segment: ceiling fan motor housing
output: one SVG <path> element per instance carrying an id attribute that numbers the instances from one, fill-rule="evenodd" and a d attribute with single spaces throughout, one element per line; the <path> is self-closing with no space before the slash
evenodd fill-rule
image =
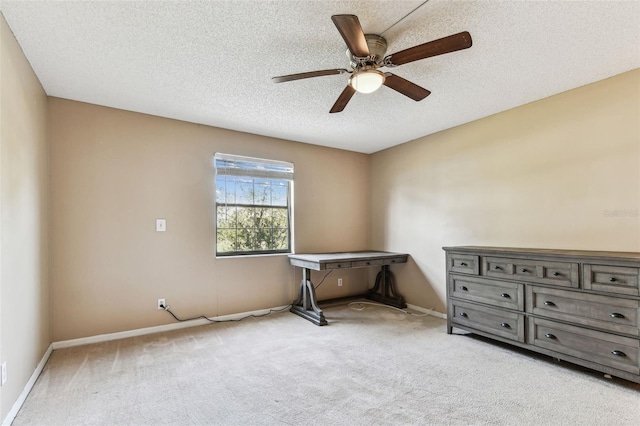
<path id="1" fill-rule="evenodd" d="M 374 66 L 378 67 L 383 65 L 383 61 L 387 48 L 387 41 L 382 37 L 375 34 L 365 34 L 365 37 L 369 51 L 369 56 L 365 58 L 359 58 L 355 56 L 347 49 L 346 54 L 352 68 L 355 69 L 365 66 Z"/>

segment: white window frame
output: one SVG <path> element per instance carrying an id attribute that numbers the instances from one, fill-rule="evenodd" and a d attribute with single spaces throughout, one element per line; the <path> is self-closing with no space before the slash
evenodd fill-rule
<path id="1" fill-rule="evenodd" d="M 293 163 L 289 162 L 228 154 L 216 153 L 214 159 L 216 196 L 215 201 L 215 223 L 216 257 L 281 254 L 292 253 L 293 241 Z M 220 250 L 219 241 L 220 232 L 218 215 L 221 208 L 225 209 L 230 208 L 254 209 L 265 208 L 273 210 L 286 209 L 286 248 L 281 249 L 254 247 L 254 249 Z M 269 203 L 243 203 L 238 201 L 238 193 L 234 193 L 233 199 L 229 200 L 227 184 L 233 182 L 235 192 L 241 178 L 247 185 L 250 181 L 255 189 L 256 182 L 262 183 L 270 187 L 269 192 L 273 197 L 273 191 L 270 185 L 275 181 L 286 182 L 286 206 L 279 204 L 273 204 L 273 200 Z M 218 183 L 224 179 L 225 195 L 219 194 Z M 238 226 L 236 215 L 236 245 L 238 236 L 238 229 L 248 230 L 250 228 Z M 283 228 L 271 228 L 272 233 L 276 229 L 285 229 Z M 254 228 L 258 233 L 261 228 Z M 255 196 L 255 191 L 251 196 Z M 224 228 L 230 230 L 234 228 Z"/>

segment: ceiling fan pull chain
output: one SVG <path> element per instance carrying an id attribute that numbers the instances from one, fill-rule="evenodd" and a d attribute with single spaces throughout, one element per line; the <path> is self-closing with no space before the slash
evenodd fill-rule
<path id="1" fill-rule="evenodd" d="M 381 33 L 379 34 L 382 35 L 396 25 L 408 17 L 424 5 L 430 0 L 425 0 L 424 2 L 419 5 L 407 14 L 401 18 L 385 30 Z"/>

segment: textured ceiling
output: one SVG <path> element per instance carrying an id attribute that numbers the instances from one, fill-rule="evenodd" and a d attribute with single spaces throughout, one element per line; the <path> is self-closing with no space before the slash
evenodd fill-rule
<path id="1" fill-rule="evenodd" d="M 640 1 L 461 1 L 451 0 L 411 1 L 308 1 L 25 1 L 1 0 L 1 10 L 48 95 L 252 133 L 362 152 L 370 153 L 640 67 Z M 329 115 L 329 110 L 347 83 L 348 75 L 335 75 L 277 84 L 270 82 L 273 76 L 325 69 L 348 67 L 345 44 L 329 17 L 345 13 L 358 15 L 365 33 L 384 33 L 390 53 L 465 30 L 472 34 L 472 48 L 396 67 L 392 72 L 432 91 L 431 96 L 418 103 L 386 87 L 369 95 L 356 94 L 343 112 Z M 413 14 L 390 27 L 421 4 Z"/>

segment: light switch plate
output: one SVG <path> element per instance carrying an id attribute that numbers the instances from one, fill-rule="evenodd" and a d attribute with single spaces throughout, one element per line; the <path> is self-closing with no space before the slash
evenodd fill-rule
<path id="1" fill-rule="evenodd" d="M 158 218 L 160 219 L 156 219 L 156 231 L 159 232 L 165 232 L 166 230 L 166 219 L 164 219 Z"/>

